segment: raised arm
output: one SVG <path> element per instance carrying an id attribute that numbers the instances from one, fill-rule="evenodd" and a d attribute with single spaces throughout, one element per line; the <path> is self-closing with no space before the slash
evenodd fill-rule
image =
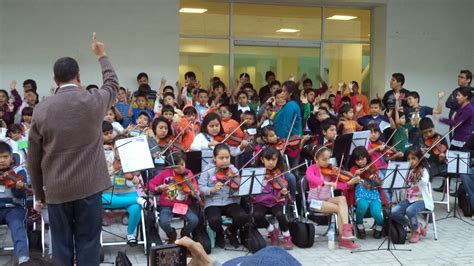
<path id="1" fill-rule="evenodd" d="M 433 114 L 437 115 L 442 113 L 442 108 L 443 104 L 442 101 L 445 94 L 445 92 L 444 91 L 440 91 L 439 93 L 438 91 L 438 101 L 437 108 L 433 110 Z"/>

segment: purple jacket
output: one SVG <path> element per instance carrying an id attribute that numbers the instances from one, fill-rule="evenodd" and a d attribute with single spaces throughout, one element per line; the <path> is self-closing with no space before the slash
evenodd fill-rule
<path id="1" fill-rule="evenodd" d="M 456 125 L 461 122 L 461 124 L 454 130 L 453 135 L 453 140 L 457 140 L 459 141 L 466 142 L 469 138 L 471 134 L 471 129 L 474 122 L 474 107 L 472 104 L 468 104 L 462 108 L 458 109 L 456 114 L 453 120 L 445 118 L 440 119 L 439 121 L 452 127 Z"/>
<path id="2" fill-rule="evenodd" d="M 16 89 L 11 91 L 11 95 L 14 97 L 14 101 L 13 103 L 14 107 L 13 112 L 8 112 L 8 103 L 4 103 L 3 106 L 4 114 L 2 118 L 4 120 L 7 125 L 7 126 L 14 123 L 14 118 L 15 114 L 20 106 L 22 105 L 22 101 L 21 97 L 17 91 Z"/>

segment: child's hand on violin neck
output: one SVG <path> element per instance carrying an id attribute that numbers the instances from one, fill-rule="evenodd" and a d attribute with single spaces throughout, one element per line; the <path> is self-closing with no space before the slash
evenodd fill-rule
<path id="1" fill-rule="evenodd" d="M 354 185 L 360 182 L 361 179 L 360 176 L 355 176 L 357 177 L 353 178 L 346 183 L 349 185 Z"/>
<path id="2" fill-rule="evenodd" d="M 166 184 L 162 184 L 162 185 L 155 187 L 155 191 L 158 192 L 159 192 L 163 191 L 166 187 L 167 185 Z"/>
<path id="3" fill-rule="evenodd" d="M 224 185 L 225 184 L 221 182 L 217 182 L 213 188 L 212 187 L 211 192 L 215 193 L 222 189 L 222 188 Z"/>
<path id="4" fill-rule="evenodd" d="M 286 188 L 282 188 L 280 192 L 282 192 L 280 193 L 284 195 L 288 194 L 288 190 Z"/>

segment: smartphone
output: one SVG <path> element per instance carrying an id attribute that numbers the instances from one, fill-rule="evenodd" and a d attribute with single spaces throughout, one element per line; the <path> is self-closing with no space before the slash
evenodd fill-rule
<path id="1" fill-rule="evenodd" d="M 156 246 L 151 248 L 149 260 L 149 266 L 187 266 L 187 248 L 173 244 L 168 244 L 166 245 Z"/>

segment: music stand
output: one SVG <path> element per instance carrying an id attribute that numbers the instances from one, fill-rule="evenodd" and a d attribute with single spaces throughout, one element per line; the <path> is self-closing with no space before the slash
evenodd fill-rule
<path id="1" fill-rule="evenodd" d="M 408 176 L 409 166 L 409 162 L 396 162 L 390 161 L 387 170 L 385 177 L 382 181 L 382 190 L 388 190 L 390 194 L 390 201 L 391 203 L 392 191 L 397 190 L 409 188 L 405 178 Z M 394 258 L 401 264 L 402 264 L 393 252 L 393 250 L 400 251 L 411 251 L 411 249 L 397 249 L 394 244 L 391 240 L 391 233 L 392 225 L 391 227 L 392 219 L 392 209 L 390 206 L 388 214 L 389 221 L 388 226 L 388 230 L 387 235 L 377 249 L 362 250 L 356 251 L 351 251 L 351 253 L 365 252 L 385 250 L 391 253 Z M 387 242 L 387 249 L 380 249 L 386 240 Z M 390 246 L 393 245 L 393 248 Z"/>
<path id="2" fill-rule="evenodd" d="M 263 183 L 265 176 L 266 168 L 243 168 L 240 174 L 241 178 L 241 182 L 238 190 L 234 192 L 230 191 L 230 197 L 243 197 L 255 195 L 262 194 L 264 185 Z M 253 204 L 250 200 L 250 214 L 249 212 L 250 219 L 249 223 L 253 225 L 254 221 L 253 220 Z M 249 253 L 251 252 L 247 248 L 241 249 L 226 249 L 224 250 L 237 251 L 243 251 Z M 240 240 L 243 241 L 243 239 Z"/>
<path id="3" fill-rule="evenodd" d="M 447 172 L 450 173 L 455 174 L 456 179 L 455 186 L 457 192 L 459 179 L 461 174 L 469 174 L 470 153 L 467 152 L 448 150 L 447 153 L 448 168 Z M 458 197 L 456 196 L 454 200 L 453 215 L 454 216 L 450 216 L 451 212 L 452 211 L 448 212 L 447 216 L 441 219 L 438 219 L 438 221 L 444 220 L 450 218 L 456 218 L 472 226 L 472 224 L 462 219 L 461 216 L 456 214 L 457 210 Z"/>
<path id="4" fill-rule="evenodd" d="M 361 146 L 365 147 L 367 150 L 368 146 L 370 137 L 370 130 L 365 130 L 367 131 L 360 131 L 352 133 L 352 137 L 350 149 L 350 153 L 352 154 L 352 152 L 356 147 Z"/>
<path id="5" fill-rule="evenodd" d="M 334 157 L 337 159 L 338 165 L 340 164 L 343 154 L 346 162 L 349 162 L 348 158 L 350 158 L 349 153 L 350 155 L 350 146 L 351 148 L 353 133 L 349 134 L 338 135 L 335 140 L 333 146 L 332 153 L 332 157 Z"/>

